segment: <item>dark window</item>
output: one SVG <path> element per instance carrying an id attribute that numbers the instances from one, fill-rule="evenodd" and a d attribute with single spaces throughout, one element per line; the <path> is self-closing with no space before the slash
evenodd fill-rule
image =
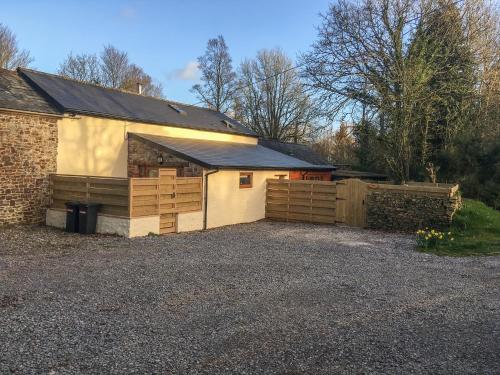
<path id="1" fill-rule="evenodd" d="M 239 183 L 240 188 L 250 188 L 252 187 L 253 177 L 253 173 L 251 172 L 240 172 L 240 176 Z"/>

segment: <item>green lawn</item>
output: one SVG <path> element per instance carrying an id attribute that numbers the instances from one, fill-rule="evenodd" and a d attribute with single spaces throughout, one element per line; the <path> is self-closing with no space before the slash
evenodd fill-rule
<path id="1" fill-rule="evenodd" d="M 463 207 L 460 211 L 455 214 L 451 228 L 451 236 L 454 240 L 448 240 L 438 244 L 434 247 L 430 248 L 420 248 L 420 251 L 432 253 L 439 255 L 458 256 L 485 255 L 500 255 L 500 212 L 488 207 L 479 201 L 465 199 Z"/>

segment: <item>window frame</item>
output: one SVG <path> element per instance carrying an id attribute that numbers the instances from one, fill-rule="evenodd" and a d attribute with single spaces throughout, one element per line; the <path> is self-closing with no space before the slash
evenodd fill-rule
<path id="1" fill-rule="evenodd" d="M 239 188 L 241 189 L 245 189 L 252 188 L 253 186 L 253 172 L 240 172 L 239 175 Z M 250 180 L 250 183 L 248 184 L 241 184 L 241 178 L 244 176 L 248 176 Z"/>

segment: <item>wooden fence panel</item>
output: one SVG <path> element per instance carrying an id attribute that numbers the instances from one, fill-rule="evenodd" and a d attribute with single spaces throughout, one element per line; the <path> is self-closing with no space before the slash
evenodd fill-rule
<path id="1" fill-rule="evenodd" d="M 200 211 L 202 208 L 202 177 L 177 177 L 176 182 L 176 212 L 187 212 Z"/>
<path id="2" fill-rule="evenodd" d="M 296 221 L 316 223 L 327 223 L 334 224 L 336 219 L 336 187 L 334 182 L 319 181 L 289 180 L 284 180 L 268 179 L 266 193 L 266 218 L 285 221 Z"/>
<path id="3" fill-rule="evenodd" d="M 100 212 L 105 214 L 128 217 L 129 203 L 128 199 L 129 191 L 127 178 L 116 178 L 62 175 L 50 175 L 51 201 L 50 208 L 65 208 L 65 202 L 72 201 L 76 201 L 84 203 L 92 202 L 101 204 Z"/>
<path id="4" fill-rule="evenodd" d="M 55 175 L 50 175 L 51 201 L 51 208 L 65 209 L 65 202 L 72 201 L 100 203 L 100 213 L 122 217 L 139 217 L 160 215 L 163 226 L 173 227 L 177 213 L 198 211 L 202 210 L 202 177 L 184 177 L 176 178 L 174 169 L 164 169 L 160 177 L 148 178 L 114 178 L 89 176 Z"/>
<path id="5" fill-rule="evenodd" d="M 138 217 L 159 215 L 159 178 L 130 178 L 129 185 L 129 206 L 130 208 L 129 217 Z"/>

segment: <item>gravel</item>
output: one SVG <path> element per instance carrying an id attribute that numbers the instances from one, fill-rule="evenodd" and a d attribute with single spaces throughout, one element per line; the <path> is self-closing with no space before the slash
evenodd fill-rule
<path id="1" fill-rule="evenodd" d="M 111 236 L 80 236 L 38 226 L 0 229 L 0 374 L 143 373 L 381 373 L 471 373 L 500 374 L 500 257 L 449 258 L 415 252 L 411 236 L 340 227 L 268 222 L 264 221 L 202 232 L 130 240 Z"/>

